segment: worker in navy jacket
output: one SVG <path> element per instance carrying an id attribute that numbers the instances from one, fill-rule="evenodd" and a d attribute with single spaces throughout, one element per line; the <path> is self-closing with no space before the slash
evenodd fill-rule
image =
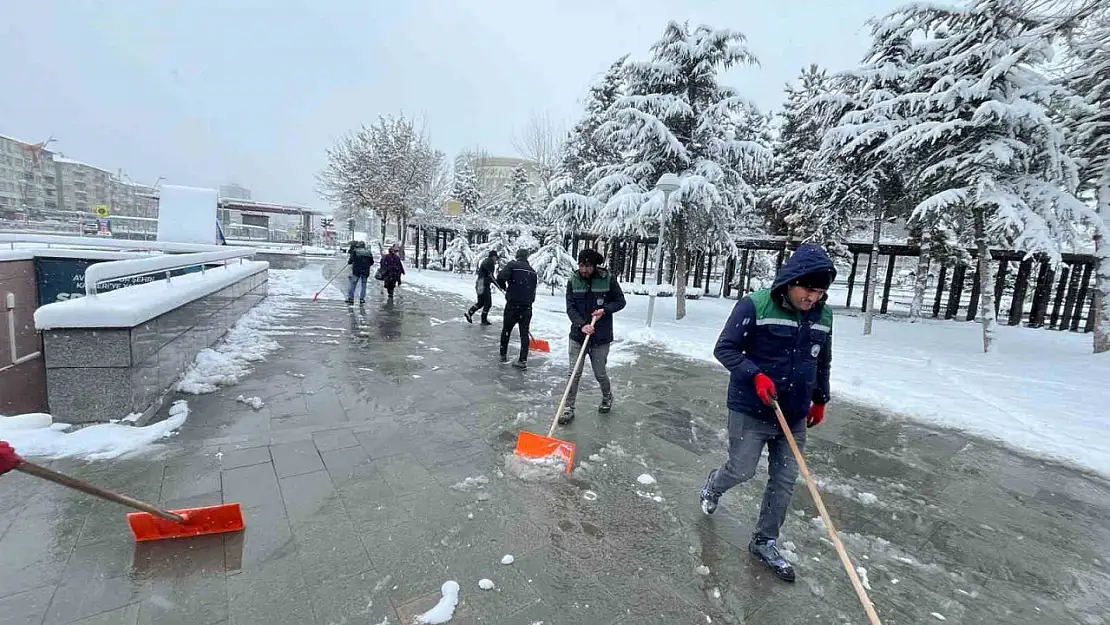
<path id="1" fill-rule="evenodd" d="M 531 318 L 538 282 L 537 274 L 528 262 L 529 250 L 522 248 L 517 251 L 514 260 L 506 264 L 496 276 L 496 284 L 504 292 L 506 302 L 500 341 L 500 363 L 508 363 L 507 350 L 514 326 L 519 326 L 520 350 L 518 359 L 512 363 L 513 367 L 523 370 L 527 368 Z"/>
<path id="2" fill-rule="evenodd" d="M 710 472 L 701 493 L 703 513 L 713 514 L 723 492 L 752 478 L 765 445 L 769 450 L 769 479 L 749 551 L 770 567 L 776 576 L 794 582 L 794 570 L 777 549 L 776 542 L 788 508 L 799 469 L 770 404 L 777 399 L 799 448 L 804 448 L 806 428 L 818 425 L 823 419 L 828 401 L 832 340 L 832 312 L 825 303 L 827 290 L 837 276 L 833 263 L 823 249 L 810 245 L 801 245 L 778 272 L 771 288 L 751 293 L 736 304 L 717 341 L 713 355 L 730 371 L 727 403 L 729 411 L 729 455 L 726 464 Z"/>

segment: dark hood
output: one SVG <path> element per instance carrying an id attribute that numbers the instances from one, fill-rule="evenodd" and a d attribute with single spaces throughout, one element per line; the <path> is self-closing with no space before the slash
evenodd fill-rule
<path id="1" fill-rule="evenodd" d="M 836 275 L 836 268 L 828 255 L 822 248 L 809 244 L 803 244 L 792 254 L 779 270 L 772 286 L 772 291 L 778 291 L 793 281 L 807 274 L 822 271 L 831 271 L 834 279 Z"/>

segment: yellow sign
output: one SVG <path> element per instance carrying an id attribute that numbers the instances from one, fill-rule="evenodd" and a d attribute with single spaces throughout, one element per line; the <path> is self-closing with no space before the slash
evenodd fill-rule
<path id="1" fill-rule="evenodd" d="M 101 204 L 95 207 L 95 212 L 98 217 L 103 218 L 107 218 L 110 214 L 110 210 L 108 205 Z"/>
<path id="2" fill-rule="evenodd" d="M 447 200 L 445 203 L 445 214 L 454 216 L 461 215 L 463 211 L 463 207 L 460 201 L 454 200 Z"/>

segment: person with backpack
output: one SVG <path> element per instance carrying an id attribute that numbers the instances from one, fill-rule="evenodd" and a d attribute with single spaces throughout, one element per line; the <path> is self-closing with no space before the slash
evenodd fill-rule
<path id="1" fill-rule="evenodd" d="M 768 448 L 768 480 L 755 530 L 748 545 L 749 552 L 772 570 L 774 575 L 787 582 L 795 581 L 794 569 L 777 548 L 777 541 L 792 497 L 799 468 L 771 404 L 777 401 L 800 451 L 804 449 L 807 429 L 822 423 L 830 396 L 830 379 L 833 315 L 826 303 L 827 291 L 837 274 L 829 255 L 817 245 L 801 244 L 779 271 L 770 289 L 755 291 L 737 302 L 719 337 L 714 350 L 715 357 L 731 373 L 727 396 L 729 448 L 726 464 L 710 472 L 700 494 L 703 514 L 714 514 L 721 496 L 728 490 L 753 478 L 764 447 Z"/>
<path id="2" fill-rule="evenodd" d="M 607 371 L 607 360 L 613 336 L 613 324 L 612 315 L 626 307 L 626 300 L 616 277 L 600 265 L 604 262 L 604 257 L 594 249 L 583 249 L 578 256 L 578 269 L 568 280 L 566 292 L 566 311 L 571 322 L 569 348 L 569 355 L 572 371 L 583 347 L 587 334 L 591 336 L 587 352 L 594 375 L 602 392 L 602 399 L 598 409 L 599 413 L 609 413 L 613 403 L 611 384 Z M 569 394 L 563 412 L 558 418 L 559 424 L 568 425 L 575 417 L 575 405 L 582 370 L 573 371 Z"/>
<path id="3" fill-rule="evenodd" d="M 482 310 L 481 325 L 492 325 L 488 320 L 488 314 L 492 306 L 492 296 L 491 287 L 496 278 L 498 260 L 499 256 L 497 250 L 490 250 L 487 256 L 480 264 L 476 273 L 475 289 L 477 294 L 477 302 L 463 315 L 469 323 L 473 323 L 473 315 L 480 309 Z"/>
<path id="4" fill-rule="evenodd" d="M 530 323 L 532 316 L 532 307 L 535 300 L 538 281 L 537 274 L 528 262 L 529 250 L 522 248 L 517 251 L 515 259 L 506 264 L 497 275 L 496 284 L 504 292 L 506 301 L 500 340 L 500 361 L 503 365 L 508 362 L 507 353 L 508 346 L 514 326 L 519 326 L 520 347 L 519 358 L 511 364 L 514 368 L 523 370 L 527 368 L 527 363 L 530 335 Z"/>
<path id="5" fill-rule="evenodd" d="M 360 305 L 365 303 L 367 283 L 370 275 L 370 270 L 374 263 L 373 255 L 364 242 L 356 241 L 351 244 L 349 250 L 348 265 L 352 267 L 346 303 L 353 306 L 356 287 L 361 283 L 360 300 Z"/>

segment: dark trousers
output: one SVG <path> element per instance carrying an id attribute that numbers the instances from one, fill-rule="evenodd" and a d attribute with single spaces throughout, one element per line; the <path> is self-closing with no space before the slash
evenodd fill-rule
<path id="1" fill-rule="evenodd" d="M 483 320 L 487 319 L 490 310 L 492 306 L 492 295 L 488 286 L 483 294 L 478 295 L 477 303 L 469 309 L 469 314 L 473 315 L 477 310 L 482 309 L 482 318 Z"/>
<path id="2" fill-rule="evenodd" d="M 394 294 L 394 290 L 397 285 L 399 281 L 390 279 L 385 279 L 384 282 L 385 289 L 387 290 L 388 296 L 390 298 L 392 298 Z"/>
<path id="3" fill-rule="evenodd" d="M 502 356 L 507 355 L 508 346 L 514 326 L 519 326 L 520 344 L 519 361 L 527 361 L 529 345 L 530 323 L 532 316 L 532 308 L 531 304 L 507 303 L 504 310 L 503 325 L 500 338 L 500 352 Z"/>

